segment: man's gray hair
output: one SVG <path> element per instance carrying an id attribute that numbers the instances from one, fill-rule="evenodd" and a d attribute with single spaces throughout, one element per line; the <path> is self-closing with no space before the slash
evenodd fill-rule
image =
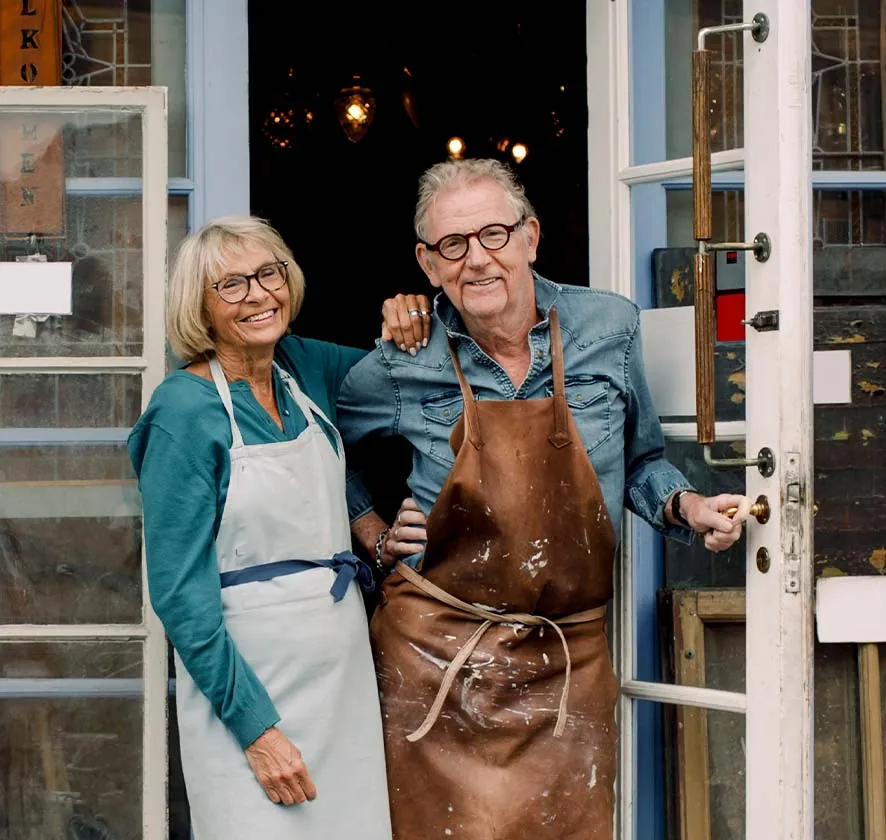
<path id="1" fill-rule="evenodd" d="M 426 170 L 419 180 L 418 197 L 414 220 L 416 235 L 422 241 L 426 241 L 427 216 L 438 194 L 442 191 L 455 185 L 471 185 L 479 181 L 488 180 L 498 185 L 505 191 L 509 203 L 513 208 L 518 218 L 536 216 L 535 210 L 525 194 L 524 188 L 518 181 L 513 171 L 505 164 L 494 159 L 463 159 L 438 163 Z"/>

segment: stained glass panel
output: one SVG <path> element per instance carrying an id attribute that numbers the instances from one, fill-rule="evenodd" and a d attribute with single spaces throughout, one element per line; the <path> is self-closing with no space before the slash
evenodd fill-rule
<path id="1" fill-rule="evenodd" d="M 128 86 L 162 85 L 169 89 L 169 176 L 186 177 L 185 21 L 185 0 L 95 0 L 88 2 L 63 0 L 63 85 Z M 140 149 L 141 139 L 136 128 L 129 137 L 129 155 Z M 92 155 L 111 157 L 107 148 L 91 145 Z M 119 131 L 108 143 L 120 143 Z"/>
<path id="2" fill-rule="evenodd" d="M 880 0 L 812 0 L 812 91 L 813 169 L 823 170 L 858 171 L 884 169 L 884 134 L 881 68 L 886 52 L 886 30 L 883 26 Z M 666 88 L 667 158 L 690 156 L 690 54 L 695 47 L 694 36 L 701 27 L 742 22 L 742 4 L 736 0 L 666 0 Z M 708 38 L 707 47 L 712 51 L 711 148 L 715 152 L 743 146 L 743 34 L 728 33 Z"/>

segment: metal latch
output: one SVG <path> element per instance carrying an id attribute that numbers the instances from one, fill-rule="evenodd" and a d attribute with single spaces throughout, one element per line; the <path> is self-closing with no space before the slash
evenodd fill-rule
<path id="1" fill-rule="evenodd" d="M 800 592 L 801 493 L 799 463 L 799 454 L 795 452 L 787 452 L 784 468 L 785 483 L 782 504 L 782 538 L 784 561 L 784 586 L 786 592 L 796 594 Z"/>
<path id="2" fill-rule="evenodd" d="M 742 320 L 742 324 L 753 327 L 758 332 L 779 330 L 779 314 L 778 310 L 767 310 L 758 312 L 751 319 Z"/>

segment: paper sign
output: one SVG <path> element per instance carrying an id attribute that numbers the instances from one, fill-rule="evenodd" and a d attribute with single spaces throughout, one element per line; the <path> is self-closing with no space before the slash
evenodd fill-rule
<path id="1" fill-rule="evenodd" d="M 818 404 L 852 404 L 852 371 L 851 350 L 845 349 L 830 351 L 815 351 L 813 361 L 813 403 Z"/>
<path id="2" fill-rule="evenodd" d="M 823 643 L 875 643 L 886 642 L 886 576 L 869 576 L 820 578 L 816 584 L 816 612 L 818 640 Z"/>
<path id="3" fill-rule="evenodd" d="M 695 372 L 695 335 L 694 306 L 641 310 L 641 334 L 644 362 L 648 381 L 656 409 L 660 416 L 693 416 L 695 412 L 696 391 Z"/>
<path id="4" fill-rule="evenodd" d="M 72 313 L 72 262 L 0 262 L 0 314 L 39 314 L 68 315 Z"/>

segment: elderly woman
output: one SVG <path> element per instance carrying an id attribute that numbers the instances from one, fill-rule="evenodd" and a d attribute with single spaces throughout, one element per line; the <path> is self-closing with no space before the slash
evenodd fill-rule
<path id="1" fill-rule="evenodd" d="M 279 234 L 258 218 L 234 217 L 213 221 L 182 244 L 171 277 L 167 331 L 173 348 L 188 365 L 165 378 L 129 437 L 129 448 L 143 498 L 148 577 L 152 602 L 175 648 L 178 722 L 194 833 L 198 840 L 312 838 L 390 840 L 390 827 L 378 697 L 368 641 L 365 610 L 356 581 L 371 586 L 372 574 L 352 555 L 345 492 L 345 464 L 341 440 L 335 427 L 335 404 L 341 381 L 365 352 L 286 334 L 305 293 L 302 273 Z"/>

